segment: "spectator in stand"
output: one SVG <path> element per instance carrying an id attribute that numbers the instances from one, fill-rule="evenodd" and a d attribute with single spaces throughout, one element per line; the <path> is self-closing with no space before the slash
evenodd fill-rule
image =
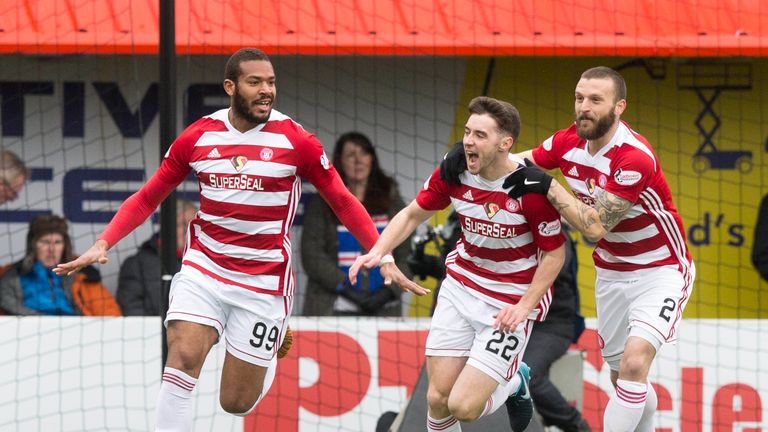
<path id="1" fill-rule="evenodd" d="M 27 237 L 27 252 L 22 260 L 10 266 L 0 279 L 0 308 L 13 315 L 76 315 L 99 316 L 121 316 L 121 310 L 110 293 L 102 284 L 99 272 L 93 267 L 89 266 L 70 276 L 59 276 L 51 270 L 60 263 L 69 261 L 73 259 L 71 238 L 68 233 L 68 224 L 64 218 L 54 215 L 40 215 L 31 220 Z"/>
<path id="2" fill-rule="evenodd" d="M 754 266 L 765 281 L 768 282 L 768 194 L 763 197 L 758 214 L 757 221 L 755 225 L 755 230 L 752 254 L 752 261 Z"/>
<path id="3" fill-rule="evenodd" d="M 143 243 L 137 253 L 126 259 L 121 265 L 116 298 L 125 316 L 160 316 L 160 298 L 162 286 L 161 273 L 161 262 L 159 253 L 160 233 L 155 233 L 152 237 Z M 174 275 L 180 268 L 185 244 L 186 231 L 189 224 L 196 216 L 197 208 L 192 202 L 178 199 L 176 208 L 177 218 L 176 222 L 177 234 L 177 254 L 178 260 L 173 271 Z"/>
<path id="4" fill-rule="evenodd" d="M 23 162 L 15 153 L 6 150 L 0 151 L 0 205 L 15 200 L 22 189 L 28 177 L 28 172 Z"/>
<path id="5" fill-rule="evenodd" d="M 362 249 L 359 243 L 337 218 L 327 203 L 318 195 L 311 202 L 305 214 L 302 238 L 302 263 L 309 278 L 303 316 L 351 315 L 399 316 L 403 313 L 400 298 L 401 289 L 397 285 L 385 284 L 378 267 L 371 269 L 353 285 L 347 277 L 347 273 L 355 258 L 361 254 Z M 368 137 L 358 132 L 348 132 L 338 138 L 333 153 L 333 165 L 340 168 L 339 173 L 346 187 L 363 205 L 380 232 L 405 205 L 394 179 L 382 171 L 374 146 Z M 406 262 L 410 251 L 409 242 L 404 242 L 392 252 L 396 262 L 404 274 L 411 278 Z"/>

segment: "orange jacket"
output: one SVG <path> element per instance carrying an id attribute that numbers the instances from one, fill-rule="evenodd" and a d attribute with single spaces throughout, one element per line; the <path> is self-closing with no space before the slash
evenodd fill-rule
<path id="1" fill-rule="evenodd" d="M 109 291 L 104 287 L 100 281 L 87 281 L 85 275 L 81 273 L 77 273 L 74 277 L 72 288 L 73 299 L 76 306 L 81 311 L 83 316 L 122 316 L 121 310 L 115 299 Z"/>

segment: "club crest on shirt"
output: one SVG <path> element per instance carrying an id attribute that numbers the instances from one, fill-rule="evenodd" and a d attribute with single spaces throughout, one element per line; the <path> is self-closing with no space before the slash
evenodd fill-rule
<path id="1" fill-rule="evenodd" d="M 559 220 L 555 220 L 550 222 L 542 222 L 538 225 L 538 229 L 541 235 L 546 236 L 552 236 L 557 234 L 561 232 L 561 224 Z"/>
<path id="2" fill-rule="evenodd" d="M 590 195 L 594 193 L 596 186 L 597 183 L 595 179 L 591 177 L 589 177 L 584 180 L 587 187 L 588 192 Z"/>
<path id="3" fill-rule="evenodd" d="M 624 186 L 628 186 L 633 185 L 639 182 L 642 178 L 642 174 L 636 171 L 627 170 L 623 170 L 620 168 L 616 170 L 613 176 L 615 181 L 619 184 Z"/>
<path id="4" fill-rule="evenodd" d="M 235 156 L 230 159 L 233 166 L 236 170 L 238 172 L 240 172 L 245 166 L 248 160 L 247 157 L 241 155 L 239 156 Z"/>
<path id="5" fill-rule="evenodd" d="M 506 209 L 510 212 L 515 212 L 519 211 L 520 207 L 518 200 L 512 198 L 508 198 L 505 204 Z"/>
<path id="6" fill-rule="evenodd" d="M 486 202 L 483 206 L 484 209 L 489 219 L 494 217 L 498 212 L 500 208 L 496 203 L 490 202 Z"/>
<path id="7" fill-rule="evenodd" d="M 263 148 L 260 152 L 260 156 L 261 160 L 265 161 L 269 161 L 273 158 L 274 154 L 273 150 L 270 148 Z"/>

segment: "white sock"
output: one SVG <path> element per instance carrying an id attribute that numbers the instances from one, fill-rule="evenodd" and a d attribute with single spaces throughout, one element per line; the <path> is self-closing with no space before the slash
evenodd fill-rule
<path id="1" fill-rule="evenodd" d="M 604 412 L 604 432 L 630 432 L 634 431 L 638 424 L 643 413 L 646 402 L 648 384 L 618 379 L 616 386 L 616 392 L 612 395 Z"/>
<path id="2" fill-rule="evenodd" d="M 461 428 L 460 423 L 455 417 L 451 416 L 441 419 L 433 419 L 428 413 L 427 418 L 427 432 L 461 432 Z"/>
<path id="3" fill-rule="evenodd" d="M 509 396 L 517 392 L 522 382 L 519 374 L 516 373 L 510 381 L 503 385 L 498 385 L 487 401 L 485 409 L 478 418 L 490 415 L 502 406 L 504 405 Z"/>
<path id="4" fill-rule="evenodd" d="M 198 380 L 181 371 L 170 367 L 165 367 L 164 371 L 156 408 L 156 432 L 188 432 L 192 430 L 192 424 L 193 418 L 191 410 L 191 396 L 192 392 Z"/>
<path id="5" fill-rule="evenodd" d="M 647 395 L 645 407 L 639 423 L 636 428 L 636 432 L 654 432 L 654 417 L 658 403 L 658 399 L 655 390 L 649 381 L 647 384 Z"/>

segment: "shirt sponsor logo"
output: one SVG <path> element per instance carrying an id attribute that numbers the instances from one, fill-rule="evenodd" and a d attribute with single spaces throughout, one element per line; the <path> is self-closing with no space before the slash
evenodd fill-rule
<path id="1" fill-rule="evenodd" d="M 474 219 L 469 217 L 465 217 L 463 223 L 463 227 L 466 231 L 488 237 L 503 239 L 512 238 L 516 236 L 515 229 L 496 223 L 491 223 L 486 221 Z"/>
<path id="2" fill-rule="evenodd" d="M 493 218 L 498 212 L 500 208 L 496 203 L 490 202 L 488 202 L 483 205 L 483 207 L 489 219 Z"/>
<path id="3" fill-rule="evenodd" d="M 613 175 L 615 181 L 619 184 L 624 186 L 628 186 L 633 185 L 637 183 L 641 180 L 642 174 L 636 171 L 626 170 L 619 168 Z"/>
<path id="4" fill-rule="evenodd" d="M 241 155 L 239 156 L 235 156 L 230 159 L 233 166 L 237 172 L 240 172 L 245 166 L 248 160 L 247 157 Z"/>
<path id="5" fill-rule="evenodd" d="M 552 144 L 553 138 L 551 137 L 549 138 L 543 142 L 542 147 L 547 151 L 551 151 L 552 147 Z"/>
<path id="6" fill-rule="evenodd" d="M 263 148 L 260 153 L 260 156 L 261 160 L 265 161 L 269 161 L 273 158 L 274 154 L 273 150 L 270 148 Z"/>
<path id="7" fill-rule="evenodd" d="M 546 236 L 553 236 L 561 232 L 561 225 L 559 220 L 548 222 L 542 222 L 538 225 L 538 229 L 541 235 Z"/>
<path id="8" fill-rule="evenodd" d="M 238 175 L 229 175 L 225 176 L 214 174 L 209 174 L 209 183 L 211 187 L 223 189 L 249 190 L 262 191 L 264 190 L 262 183 L 263 179 L 244 174 Z"/>

